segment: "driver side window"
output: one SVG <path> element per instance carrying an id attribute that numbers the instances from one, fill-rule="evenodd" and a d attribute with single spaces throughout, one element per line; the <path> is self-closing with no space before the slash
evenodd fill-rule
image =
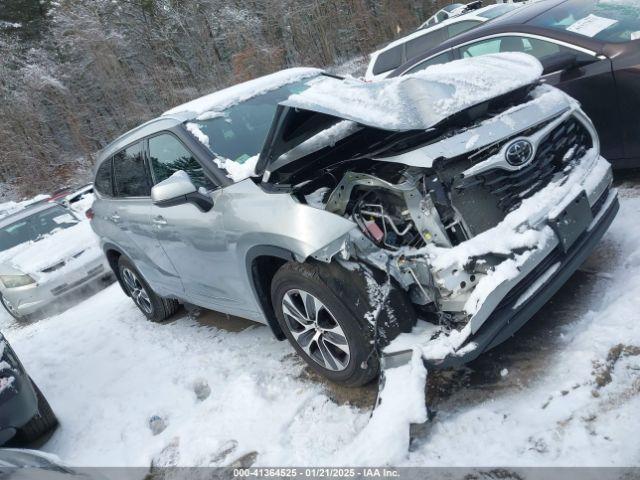
<path id="1" fill-rule="evenodd" d="M 172 134 L 166 133 L 149 138 L 149 157 L 154 179 L 154 183 L 158 183 L 168 178 L 177 171 L 181 170 L 187 173 L 196 188 L 202 187 L 208 190 L 215 188 L 213 182 L 207 177 L 203 168 L 192 153 Z"/>

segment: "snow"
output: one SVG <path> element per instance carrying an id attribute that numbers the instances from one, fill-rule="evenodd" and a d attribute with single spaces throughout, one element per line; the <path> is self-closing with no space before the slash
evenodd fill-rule
<path id="1" fill-rule="evenodd" d="M 559 205 L 568 200 L 573 200 L 572 192 L 579 193 L 582 189 L 591 190 L 605 176 L 610 164 L 600 157 L 596 157 L 594 150 L 589 150 L 580 164 L 573 169 L 563 181 L 551 183 L 541 190 L 523 201 L 520 207 L 510 213 L 496 226 L 452 248 L 443 248 L 431 244 L 414 252 L 414 255 L 427 255 L 433 268 L 438 271 L 453 266 L 462 267 L 471 258 L 493 253 L 500 254 L 510 254 L 514 249 L 540 247 L 555 234 L 548 225 L 538 230 L 537 224 L 540 219 L 553 215 Z"/>
<path id="2" fill-rule="evenodd" d="M 185 124 L 188 131 L 195 136 L 197 140 L 201 142 L 204 146 L 210 147 L 209 141 L 209 137 L 202 131 L 196 123 L 188 122 Z"/>
<path id="3" fill-rule="evenodd" d="M 324 78 L 319 78 L 309 82 L 309 88 L 300 93 L 292 95 L 283 104 L 288 106 L 321 112 L 381 129 L 394 130 L 428 129 L 456 112 L 536 81 L 542 73 L 542 65 L 533 57 L 523 53 L 501 53 L 459 60 L 429 67 L 413 74 L 369 83 L 350 78 L 338 83 Z"/>
<path id="4" fill-rule="evenodd" d="M 338 457 L 341 464 L 355 466 L 395 466 L 408 458 L 411 424 L 421 424 L 427 420 L 427 414 L 425 398 L 425 389 L 427 372 L 422 361 L 420 352 L 415 351 L 407 364 L 386 370 L 384 377 L 385 386 L 380 396 L 378 405 L 368 423 L 342 451 L 344 455 Z"/>
<path id="5" fill-rule="evenodd" d="M 227 171 L 227 177 L 231 178 L 234 182 L 238 182 L 252 176 L 256 176 L 255 169 L 260 155 L 258 154 L 248 158 L 242 163 L 229 159 L 225 159 L 217 156 L 214 160 L 219 167 Z"/>
<path id="6" fill-rule="evenodd" d="M 115 284 L 64 313 L 21 327 L 5 316 L 0 319 L 0 326 L 28 371 L 50 401 L 62 424 L 42 449 L 75 466 L 172 465 L 227 465 L 255 451 L 255 466 L 285 465 L 506 466 L 639 466 L 640 451 L 635 440 L 639 428 L 640 321 L 637 313 L 640 296 L 640 229 L 630 228 L 640 216 L 640 200 L 637 189 L 621 189 L 621 211 L 598 249 L 606 258 L 608 276 L 594 277 L 595 294 L 573 298 L 562 308 L 552 309 L 560 324 L 566 308 L 587 311 L 574 321 L 555 328 L 549 341 L 558 347 L 529 354 L 544 356 L 546 367 L 536 372 L 528 384 L 512 383 L 522 365 L 512 363 L 491 395 L 470 404 L 454 399 L 440 409 L 426 432 L 415 440 L 408 451 L 407 425 L 425 418 L 419 386 L 424 383 L 425 370 L 413 362 L 388 373 L 380 407 L 370 416 L 370 410 L 336 403 L 325 383 L 309 379 L 289 344 L 274 340 L 267 326 L 256 326 L 236 333 L 205 325 L 185 315 L 161 324 L 148 322 Z M 148 424 L 155 415 L 166 423 L 166 428 L 154 436 Z M 211 388 L 208 397 L 197 399 L 204 381 Z"/>
<path id="7" fill-rule="evenodd" d="M 41 194 L 29 199 L 17 202 L 11 201 L 0 203 L 0 219 L 4 218 L 4 217 L 17 212 L 34 203 L 48 199 L 50 196 L 45 194 Z"/>
<path id="8" fill-rule="evenodd" d="M 229 87 L 210 94 L 186 103 L 166 111 L 163 115 L 168 116 L 187 112 L 196 116 L 201 116 L 207 112 L 217 112 L 225 109 L 231 106 L 268 91 L 276 89 L 286 84 L 294 82 L 320 74 L 321 70 L 310 68 L 290 68 Z M 202 119 L 206 117 L 198 117 Z"/>
<path id="9" fill-rule="evenodd" d="M 33 241 L 19 245 L 0 253 L 0 263 L 10 266 L 22 272 L 30 275 L 39 282 L 63 276 L 67 273 L 76 269 L 80 265 L 102 257 L 103 253 L 99 245 L 98 238 L 93 231 L 88 220 L 83 220 L 75 225 L 64 229 L 57 229 L 50 234 L 37 241 Z M 49 273 L 42 272 L 42 270 L 55 265 L 62 261 L 66 261 L 65 265 Z M 82 252 L 78 258 L 73 257 Z"/>

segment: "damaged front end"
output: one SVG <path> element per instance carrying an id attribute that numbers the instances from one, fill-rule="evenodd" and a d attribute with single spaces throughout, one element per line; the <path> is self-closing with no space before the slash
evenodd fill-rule
<path id="1" fill-rule="evenodd" d="M 316 260 L 363 264 L 386 272 L 404 289 L 428 325 L 417 333 L 403 335 L 384 349 L 388 359 L 410 359 L 413 350 L 421 348 L 423 359 L 432 366 L 449 366 L 468 362 L 511 336 L 554 294 L 586 258 L 607 229 L 617 210 L 617 194 L 611 187 L 611 166 L 600 156 L 598 138 L 592 124 L 573 99 L 553 88 L 529 79 L 511 90 L 449 113 L 432 124 L 395 130 L 384 124 L 342 116 L 335 110 L 294 103 L 280 106 L 257 169 L 266 188 L 289 192 L 301 202 L 351 220 L 355 228 L 313 254 Z"/>

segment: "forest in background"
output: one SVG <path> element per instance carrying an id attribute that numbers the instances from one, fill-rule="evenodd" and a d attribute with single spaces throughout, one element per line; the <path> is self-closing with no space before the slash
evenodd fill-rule
<path id="1" fill-rule="evenodd" d="M 292 66 L 330 67 L 355 58 L 364 57 L 384 43 L 415 28 L 438 8 L 452 2 L 441 0 L 0 0 L 0 200 L 54 190 L 65 185 L 89 180 L 95 152 L 120 134 L 178 104 L 229 85 Z"/>

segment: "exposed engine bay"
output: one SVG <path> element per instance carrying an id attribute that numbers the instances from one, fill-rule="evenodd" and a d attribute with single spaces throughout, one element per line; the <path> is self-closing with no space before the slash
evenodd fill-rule
<path id="1" fill-rule="evenodd" d="M 527 124 L 527 128 L 511 132 L 491 142 L 480 142 L 476 148 L 470 148 L 480 135 L 515 104 L 537 104 L 544 95 L 559 95 L 554 91 L 533 84 L 463 113 L 437 128 L 420 132 L 393 133 L 365 127 L 355 128 L 352 122 L 329 120 L 322 127 L 334 130 L 330 142 L 307 151 L 299 147 L 282 156 L 287 162 L 267 175 L 274 188 L 287 189 L 302 202 L 351 220 L 359 229 L 350 237 L 348 258 L 386 271 L 408 292 L 413 303 L 426 312 L 434 312 L 436 320 L 453 325 L 466 324 L 484 302 L 485 288 L 474 291 L 483 278 L 493 275 L 496 269 L 517 271 L 542 241 L 538 231 L 528 233 L 536 239 L 510 249 L 473 245 L 478 254 L 470 254 L 461 261 L 439 261 L 436 252 L 454 254 L 459 246 L 498 226 L 527 199 L 554 182 L 564 182 L 570 173 L 592 150 L 594 137 L 589 130 L 589 122 L 566 107 Z M 515 167 L 504 163 L 505 148 L 523 138 L 531 138 L 537 147 L 527 165 Z M 451 147 L 452 156 L 429 161 L 420 160 L 416 152 L 432 152 L 456 141 L 460 152 Z M 346 131 L 342 138 L 339 133 L 341 126 Z M 377 151 L 375 145 L 385 145 Z"/>
<path id="2" fill-rule="evenodd" d="M 526 304 L 543 282 L 554 274 L 564 253 L 601 211 L 609 208 L 616 195 L 610 191 L 611 173 L 609 164 L 599 156 L 598 137 L 591 123 L 574 100 L 554 88 L 534 81 L 447 116 L 425 128 L 398 130 L 373 122 L 368 124 L 342 112 L 339 103 L 327 101 L 328 106 L 306 110 L 304 102 L 279 105 L 275 121 L 256 168 L 266 191 L 289 194 L 302 203 L 349 220 L 356 227 L 311 255 L 323 262 L 337 261 L 347 268 L 371 268 L 383 273 L 405 291 L 423 318 L 456 333 L 455 350 L 462 348 L 497 311 L 516 311 Z M 559 227 L 567 217 L 575 227 Z"/>

